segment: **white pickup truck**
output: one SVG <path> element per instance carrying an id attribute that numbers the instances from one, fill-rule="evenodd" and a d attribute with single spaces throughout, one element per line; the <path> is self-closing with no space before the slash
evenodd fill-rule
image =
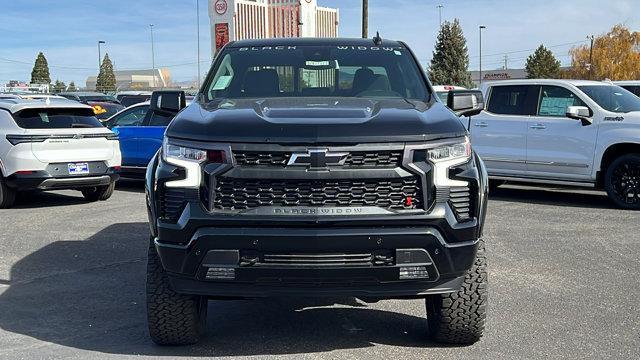
<path id="1" fill-rule="evenodd" d="M 640 98 L 619 86 L 604 82 L 568 80 L 513 80 L 485 83 L 482 88 L 486 101 L 485 111 L 471 119 L 470 131 L 474 148 L 486 163 L 490 178 L 497 183 L 508 181 L 603 188 L 617 207 L 640 210 Z"/>

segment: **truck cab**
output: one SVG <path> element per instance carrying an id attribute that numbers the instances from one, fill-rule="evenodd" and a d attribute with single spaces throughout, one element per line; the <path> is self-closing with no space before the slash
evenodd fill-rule
<path id="1" fill-rule="evenodd" d="M 573 80 L 533 79 L 529 80 L 513 80 L 485 83 L 482 89 L 487 100 L 485 110 L 471 121 L 470 132 L 474 146 L 487 165 L 490 178 L 499 181 L 510 181 L 601 188 L 606 190 L 611 200 L 619 207 L 640 210 L 640 98 L 619 86 L 604 82 Z"/>

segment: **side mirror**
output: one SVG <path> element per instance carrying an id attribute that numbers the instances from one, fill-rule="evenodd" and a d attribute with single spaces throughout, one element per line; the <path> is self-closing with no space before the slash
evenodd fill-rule
<path id="1" fill-rule="evenodd" d="M 591 112 L 587 107 L 583 106 L 568 106 L 565 115 L 569 118 L 577 120 L 580 120 L 583 126 L 587 126 L 592 124 L 594 122 L 591 118 Z"/>
<path id="2" fill-rule="evenodd" d="M 161 111 L 166 112 L 177 113 L 186 107 L 186 96 L 184 91 L 156 91 L 152 93 L 150 104 L 150 111 Z"/>
<path id="3" fill-rule="evenodd" d="M 450 90 L 447 99 L 447 105 L 456 115 L 470 117 L 479 114 L 484 108 L 484 100 L 482 92 L 478 90 Z"/>

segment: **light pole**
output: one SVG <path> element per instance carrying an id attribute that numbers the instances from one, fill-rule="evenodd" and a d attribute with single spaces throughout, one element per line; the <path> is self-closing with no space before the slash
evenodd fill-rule
<path id="1" fill-rule="evenodd" d="M 200 87 L 200 78 L 201 74 L 200 63 L 200 23 L 199 18 L 200 20 L 199 11 L 199 0 L 196 0 L 196 12 L 197 34 L 197 72 L 198 70 L 197 77 L 197 84 L 198 90 Z"/>
<path id="2" fill-rule="evenodd" d="M 437 5 L 437 6 L 439 13 L 439 22 L 441 28 L 442 26 L 442 11 L 443 5 L 439 4 L 441 5 Z"/>
<path id="3" fill-rule="evenodd" d="M 362 0 L 362 38 L 368 38 L 368 0 Z"/>
<path id="4" fill-rule="evenodd" d="M 153 88 L 156 88 L 156 82 L 155 63 L 155 59 L 154 42 L 153 29 L 154 25 L 150 24 L 151 44 L 152 67 L 152 69 Z"/>
<path id="5" fill-rule="evenodd" d="M 589 60 L 589 66 L 588 68 L 589 72 L 588 79 L 591 80 L 592 80 L 592 75 L 593 63 L 592 61 L 593 51 L 594 35 L 589 35 L 591 36 L 587 36 L 587 39 L 590 39 L 590 43 Z"/>
<path id="6" fill-rule="evenodd" d="M 98 70 L 100 71 L 102 59 L 101 56 L 101 44 L 106 44 L 106 42 L 101 40 L 99 41 L 98 42 Z"/>
<path id="7" fill-rule="evenodd" d="M 482 83 L 482 30 L 487 28 L 485 27 L 487 26 L 481 25 L 479 27 L 479 75 L 479 85 L 483 84 Z"/>

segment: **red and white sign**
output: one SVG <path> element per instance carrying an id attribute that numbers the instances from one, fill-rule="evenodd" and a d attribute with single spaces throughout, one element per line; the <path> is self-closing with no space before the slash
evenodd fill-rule
<path id="1" fill-rule="evenodd" d="M 218 23 L 216 24 L 215 25 L 215 46 L 216 52 L 217 52 L 223 48 L 229 41 L 229 25 L 226 23 Z"/>
<path id="2" fill-rule="evenodd" d="M 226 0 L 217 0 L 214 5 L 215 6 L 215 10 L 217 14 L 222 15 L 226 13 L 227 11 L 228 6 Z"/>

